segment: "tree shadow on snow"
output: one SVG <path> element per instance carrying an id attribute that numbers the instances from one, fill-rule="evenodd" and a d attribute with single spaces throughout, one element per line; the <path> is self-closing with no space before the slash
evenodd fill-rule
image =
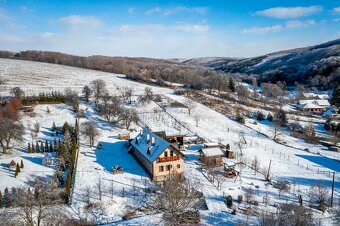
<path id="1" fill-rule="evenodd" d="M 96 162 L 100 164 L 106 171 L 111 172 L 113 167 L 118 166 L 123 168 L 124 173 L 128 173 L 140 176 L 148 176 L 144 170 L 135 159 L 132 155 L 128 153 L 127 141 L 117 141 L 115 142 L 101 142 L 103 148 L 95 150 L 96 158 Z"/>
<path id="2" fill-rule="evenodd" d="M 315 166 L 318 167 L 318 165 L 324 166 L 325 167 L 335 171 L 340 172 L 340 162 L 336 160 L 324 156 L 320 156 L 306 155 L 296 154 L 296 156 L 303 158 L 311 162 L 319 164 Z"/>

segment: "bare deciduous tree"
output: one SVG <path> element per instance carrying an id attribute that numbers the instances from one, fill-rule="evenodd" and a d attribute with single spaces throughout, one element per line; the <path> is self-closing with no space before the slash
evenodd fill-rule
<path id="1" fill-rule="evenodd" d="M 14 141 L 23 141 L 24 129 L 23 125 L 10 119 L 0 118 L 0 145 L 2 149 L 4 154 L 6 154 L 7 150 L 10 148 L 10 144 Z"/>
<path id="2" fill-rule="evenodd" d="M 255 190 L 251 188 L 246 188 L 245 191 L 244 195 L 246 203 L 249 204 L 251 204 L 253 202 L 255 194 Z"/>
<path id="3" fill-rule="evenodd" d="M 132 123 L 138 123 L 139 119 L 137 112 L 133 109 L 125 109 L 125 108 L 120 111 L 119 119 L 122 120 L 127 130 L 128 129 L 129 129 Z"/>
<path id="4" fill-rule="evenodd" d="M 190 100 L 191 99 L 187 99 L 185 102 L 186 103 L 184 103 L 188 110 L 189 115 L 190 115 L 192 110 L 194 110 L 196 107 L 196 103 L 195 102 Z"/>
<path id="5" fill-rule="evenodd" d="M 201 195 L 192 184 L 189 184 L 188 181 L 181 181 L 173 179 L 165 181 L 161 187 L 159 192 L 155 193 L 151 198 L 149 204 L 150 208 L 156 211 L 163 213 L 163 218 L 171 225 L 177 225 L 181 219 L 179 219 L 179 215 L 193 208 L 193 206 L 201 196 Z"/>
<path id="6" fill-rule="evenodd" d="M 326 206 L 326 203 L 329 197 L 329 192 L 326 186 L 322 184 L 315 184 L 311 186 L 309 190 L 309 194 L 312 202 L 316 202 L 319 206 L 320 210 L 324 211 Z"/>
<path id="7" fill-rule="evenodd" d="M 96 184 L 97 191 L 98 193 L 98 197 L 100 201 L 102 200 L 103 190 L 103 185 L 102 180 L 99 176 L 97 183 Z"/>
<path id="8" fill-rule="evenodd" d="M 105 81 L 101 79 L 97 79 L 91 82 L 91 87 L 93 91 L 95 100 L 96 102 L 96 106 L 98 106 L 100 98 L 102 97 L 107 90 Z"/>
<path id="9" fill-rule="evenodd" d="M 15 87 L 11 89 L 10 92 L 13 96 L 14 97 L 21 100 L 23 98 L 25 94 L 23 90 L 19 87 Z"/>
<path id="10" fill-rule="evenodd" d="M 99 131 L 94 122 L 84 122 L 82 125 L 81 130 L 82 134 L 88 138 L 90 146 L 94 146 L 94 143 L 96 138 L 99 134 Z"/>
<path id="11" fill-rule="evenodd" d="M 279 197 L 280 197 L 282 192 L 286 192 L 289 191 L 290 187 L 290 183 L 288 181 L 282 180 L 278 180 L 277 182 L 273 184 L 273 187 L 278 189 L 279 191 Z"/>

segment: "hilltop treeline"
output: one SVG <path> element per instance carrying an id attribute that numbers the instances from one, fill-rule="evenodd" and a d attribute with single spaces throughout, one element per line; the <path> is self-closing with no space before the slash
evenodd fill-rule
<path id="1" fill-rule="evenodd" d="M 165 81 L 190 85 L 197 88 L 202 86 L 204 82 L 204 79 L 224 72 L 217 72 L 212 69 L 197 66 L 185 65 L 175 61 L 158 59 L 146 58 L 115 57 L 99 56 L 93 56 L 85 57 L 47 51 L 24 51 L 16 53 L 5 51 L 0 51 L 0 57 L 5 58 L 10 58 L 34 61 L 64 65 L 102 71 L 127 75 L 130 79 L 141 80 L 155 79 L 160 85 Z"/>

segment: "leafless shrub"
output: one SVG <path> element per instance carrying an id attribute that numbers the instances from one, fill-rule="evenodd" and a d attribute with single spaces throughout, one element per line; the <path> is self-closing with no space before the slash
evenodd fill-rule
<path id="1" fill-rule="evenodd" d="M 254 201 L 255 191 L 255 190 L 251 188 L 247 188 L 243 190 L 245 190 L 245 191 L 244 195 L 246 203 L 249 204 L 250 204 Z"/>
<path id="2" fill-rule="evenodd" d="M 326 208 L 326 203 L 329 197 L 329 192 L 326 186 L 322 184 L 315 184 L 310 187 L 309 192 L 310 198 L 312 202 L 316 202 L 319 206 L 320 210 L 321 210 L 324 212 Z"/>
<path id="3" fill-rule="evenodd" d="M 273 184 L 273 187 L 278 189 L 279 191 L 279 197 L 280 197 L 282 192 L 286 192 L 290 189 L 290 185 L 289 181 L 282 180 L 278 180 L 277 182 Z"/>

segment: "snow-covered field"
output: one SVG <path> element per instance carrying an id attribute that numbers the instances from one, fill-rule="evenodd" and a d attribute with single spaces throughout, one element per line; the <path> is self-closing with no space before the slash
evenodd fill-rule
<path id="1" fill-rule="evenodd" d="M 340 153 L 329 153 L 320 146 L 308 144 L 285 133 L 284 138 L 287 146 L 275 143 L 272 139 L 272 129 L 270 124 L 262 123 L 254 124 L 252 120 L 247 120 L 244 126 L 213 110 L 198 103 L 189 115 L 187 108 L 171 107 L 162 108 L 154 102 L 144 105 L 134 103 L 128 107 L 136 109 L 141 120 L 154 130 L 165 130 L 171 133 L 186 133 L 196 134 L 210 142 L 219 142 L 230 145 L 237 154 L 241 152 L 238 145 L 243 138 L 248 142 L 242 144 L 242 151 L 248 161 L 249 165 L 257 157 L 261 168 L 267 168 L 271 160 L 270 174 L 274 181 L 283 179 L 291 182 L 292 186 L 290 193 L 284 193 L 279 198 L 279 191 L 265 182 L 262 175 L 256 174 L 249 168 L 243 169 L 240 180 L 226 179 L 220 189 L 208 178 L 207 173 L 197 162 L 199 146 L 187 147 L 185 151 L 185 176 L 197 182 L 206 199 L 208 210 L 201 210 L 202 223 L 208 225 L 233 225 L 247 217 L 243 214 L 231 215 L 231 210 L 226 207 L 223 196 L 232 195 L 235 200 L 239 194 L 244 194 L 245 188 L 253 188 L 256 193 L 255 199 L 260 203 L 260 208 L 265 208 L 262 199 L 266 193 L 269 197 L 269 206 L 288 201 L 297 202 L 297 194 L 307 195 L 310 184 L 323 183 L 330 189 L 331 184 L 331 172 L 336 171 L 335 194 L 338 202 L 339 198 L 340 178 L 338 174 L 340 170 Z M 120 221 L 125 211 L 141 207 L 145 200 L 145 187 L 153 186 L 141 167 L 127 152 L 126 142 L 117 139 L 117 135 L 128 131 L 120 127 L 107 123 L 104 119 L 98 116 L 91 105 L 82 103 L 80 109 L 86 109 L 84 118 L 79 122 L 91 121 L 95 122 L 100 130 L 100 136 L 97 141 L 103 144 L 103 149 L 90 148 L 82 138 L 75 181 L 75 185 L 71 208 L 76 215 L 91 217 L 98 223 L 150 225 L 160 224 L 160 216 L 146 215 L 139 213 L 137 218 L 125 222 Z M 41 91 L 62 90 L 67 87 L 80 91 L 83 86 L 98 78 L 104 79 L 107 83 L 111 94 L 118 92 L 117 87 L 132 86 L 136 94 L 142 93 L 146 85 L 124 79 L 122 75 L 118 75 L 57 65 L 4 59 L 0 59 L 0 73 L 7 81 L 7 85 L 0 87 L 5 95 L 11 87 L 19 86 L 29 93 L 36 93 Z M 74 122 L 74 114 L 64 105 L 48 105 L 52 113 L 47 113 L 47 105 L 38 105 L 34 111 L 38 114 L 32 118 L 25 116 L 21 119 L 27 128 L 37 121 L 41 124 L 42 130 L 39 135 L 39 139 L 50 139 L 49 130 L 52 121 L 61 126 L 64 121 Z M 28 155 L 23 151 L 16 151 L 10 156 L 0 156 L 0 162 L 4 163 L 11 159 L 23 158 L 25 165 L 24 171 L 34 170 L 45 176 L 50 176 L 53 172 L 53 168 L 48 168 L 36 163 L 41 154 L 29 155 L 32 159 L 25 159 Z M 99 195 L 96 188 L 100 178 L 104 188 L 104 194 L 100 203 L 105 207 L 94 213 L 85 213 L 84 191 L 90 186 L 94 194 L 92 199 L 99 201 Z M 0 174 L 0 188 L 24 185 L 24 172 L 16 179 L 1 169 Z M 153 91 L 175 101 L 186 104 L 186 97 L 174 95 L 171 89 L 156 87 L 152 87 Z M 315 211 L 315 217 L 320 218 L 325 225 L 330 225 L 329 214 Z M 112 168 L 118 165 L 124 169 L 124 174 L 112 174 Z M 25 147 L 30 138 L 28 131 L 24 143 L 20 146 Z M 141 125 L 133 125 L 137 132 Z M 246 204 L 235 204 L 242 208 Z M 303 151 L 307 147 L 311 152 Z M 133 132 L 132 137 L 137 133 Z"/>

